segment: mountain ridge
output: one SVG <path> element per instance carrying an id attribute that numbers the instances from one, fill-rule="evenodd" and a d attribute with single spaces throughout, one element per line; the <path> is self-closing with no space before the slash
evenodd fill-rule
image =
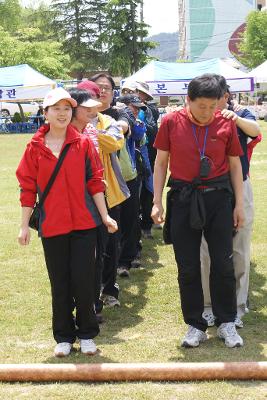
<path id="1" fill-rule="evenodd" d="M 148 51 L 148 55 L 155 58 L 160 61 L 171 62 L 176 62 L 178 58 L 179 40 L 178 35 L 178 31 L 170 33 L 164 32 L 148 37 L 146 40 L 158 43 L 158 45 L 155 49 L 151 49 Z"/>

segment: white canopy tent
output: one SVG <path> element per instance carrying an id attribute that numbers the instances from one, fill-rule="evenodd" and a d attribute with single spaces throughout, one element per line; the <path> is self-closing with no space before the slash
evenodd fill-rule
<path id="1" fill-rule="evenodd" d="M 202 61 L 204 62 L 186 63 L 171 63 L 155 61 L 152 61 L 146 65 L 134 74 L 123 81 L 146 81 L 149 85 L 151 94 L 154 96 L 163 96 L 186 95 L 189 82 L 195 77 L 207 73 L 214 73 L 222 75 L 226 78 L 227 82 L 230 87 L 231 92 L 252 92 L 254 88 L 253 74 L 248 74 L 235 68 L 224 62 L 218 58 Z"/>
<path id="2" fill-rule="evenodd" d="M 267 60 L 249 72 L 249 74 L 253 76 L 256 83 L 259 84 L 259 88 L 263 90 L 267 90 Z"/>
<path id="3" fill-rule="evenodd" d="M 22 65 L 3 67 L 0 68 L 0 102 L 5 101 L 20 102 L 32 100 L 43 99 L 48 91 L 55 87 L 56 87 L 56 82 L 48 78 L 32 68 L 27 64 L 22 64 Z"/>
<path id="4" fill-rule="evenodd" d="M 266 82 L 267 84 L 267 60 L 249 72 L 249 74 L 253 76 L 256 82 L 259 83 Z"/>

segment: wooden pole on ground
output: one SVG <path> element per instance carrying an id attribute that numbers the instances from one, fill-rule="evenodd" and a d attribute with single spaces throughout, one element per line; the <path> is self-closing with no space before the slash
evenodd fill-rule
<path id="1" fill-rule="evenodd" d="M 122 363 L 82 364 L 0 364 L 0 381 L 16 382 L 23 382 L 28 381 L 37 382 L 60 381 L 89 381 L 93 382 L 124 381 L 184 381 L 207 380 L 267 380 L 267 362 L 210 362 L 208 363 Z"/>

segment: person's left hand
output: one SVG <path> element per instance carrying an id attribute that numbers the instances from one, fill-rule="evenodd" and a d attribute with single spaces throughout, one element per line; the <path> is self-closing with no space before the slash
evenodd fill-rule
<path id="1" fill-rule="evenodd" d="M 164 211 L 164 207 L 163 209 L 162 203 L 155 203 L 152 208 L 151 217 L 152 218 L 154 223 L 156 224 L 160 224 L 164 222 L 165 220 Z"/>
<path id="2" fill-rule="evenodd" d="M 103 223 L 106 227 L 109 233 L 115 233 L 118 229 L 118 227 L 117 222 L 108 215 L 107 215 L 105 219 L 104 221 L 103 219 Z"/>
<path id="3" fill-rule="evenodd" d="M 238 116 L 234 111 L 226 109 L 222 109 L 224 110 L 221 110 L 221 113 L 223 117 L 229 120 L 232 119 L 234 121 L 236 121 L 238 118 Z"/>

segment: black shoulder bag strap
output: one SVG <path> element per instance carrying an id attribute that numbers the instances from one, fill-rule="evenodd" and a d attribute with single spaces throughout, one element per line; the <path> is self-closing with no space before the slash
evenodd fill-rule
<path id="1" fill-rule="evenodd" d="M 39 200 L 39 206 L 41 207 L 43 204 L 53 184 L 61 166 L 65 157 L 70 146 L 70 143 L 66 145 L 60 155 L 56 165 L 52 174 L 42 195 L 40 199 Z"/>

